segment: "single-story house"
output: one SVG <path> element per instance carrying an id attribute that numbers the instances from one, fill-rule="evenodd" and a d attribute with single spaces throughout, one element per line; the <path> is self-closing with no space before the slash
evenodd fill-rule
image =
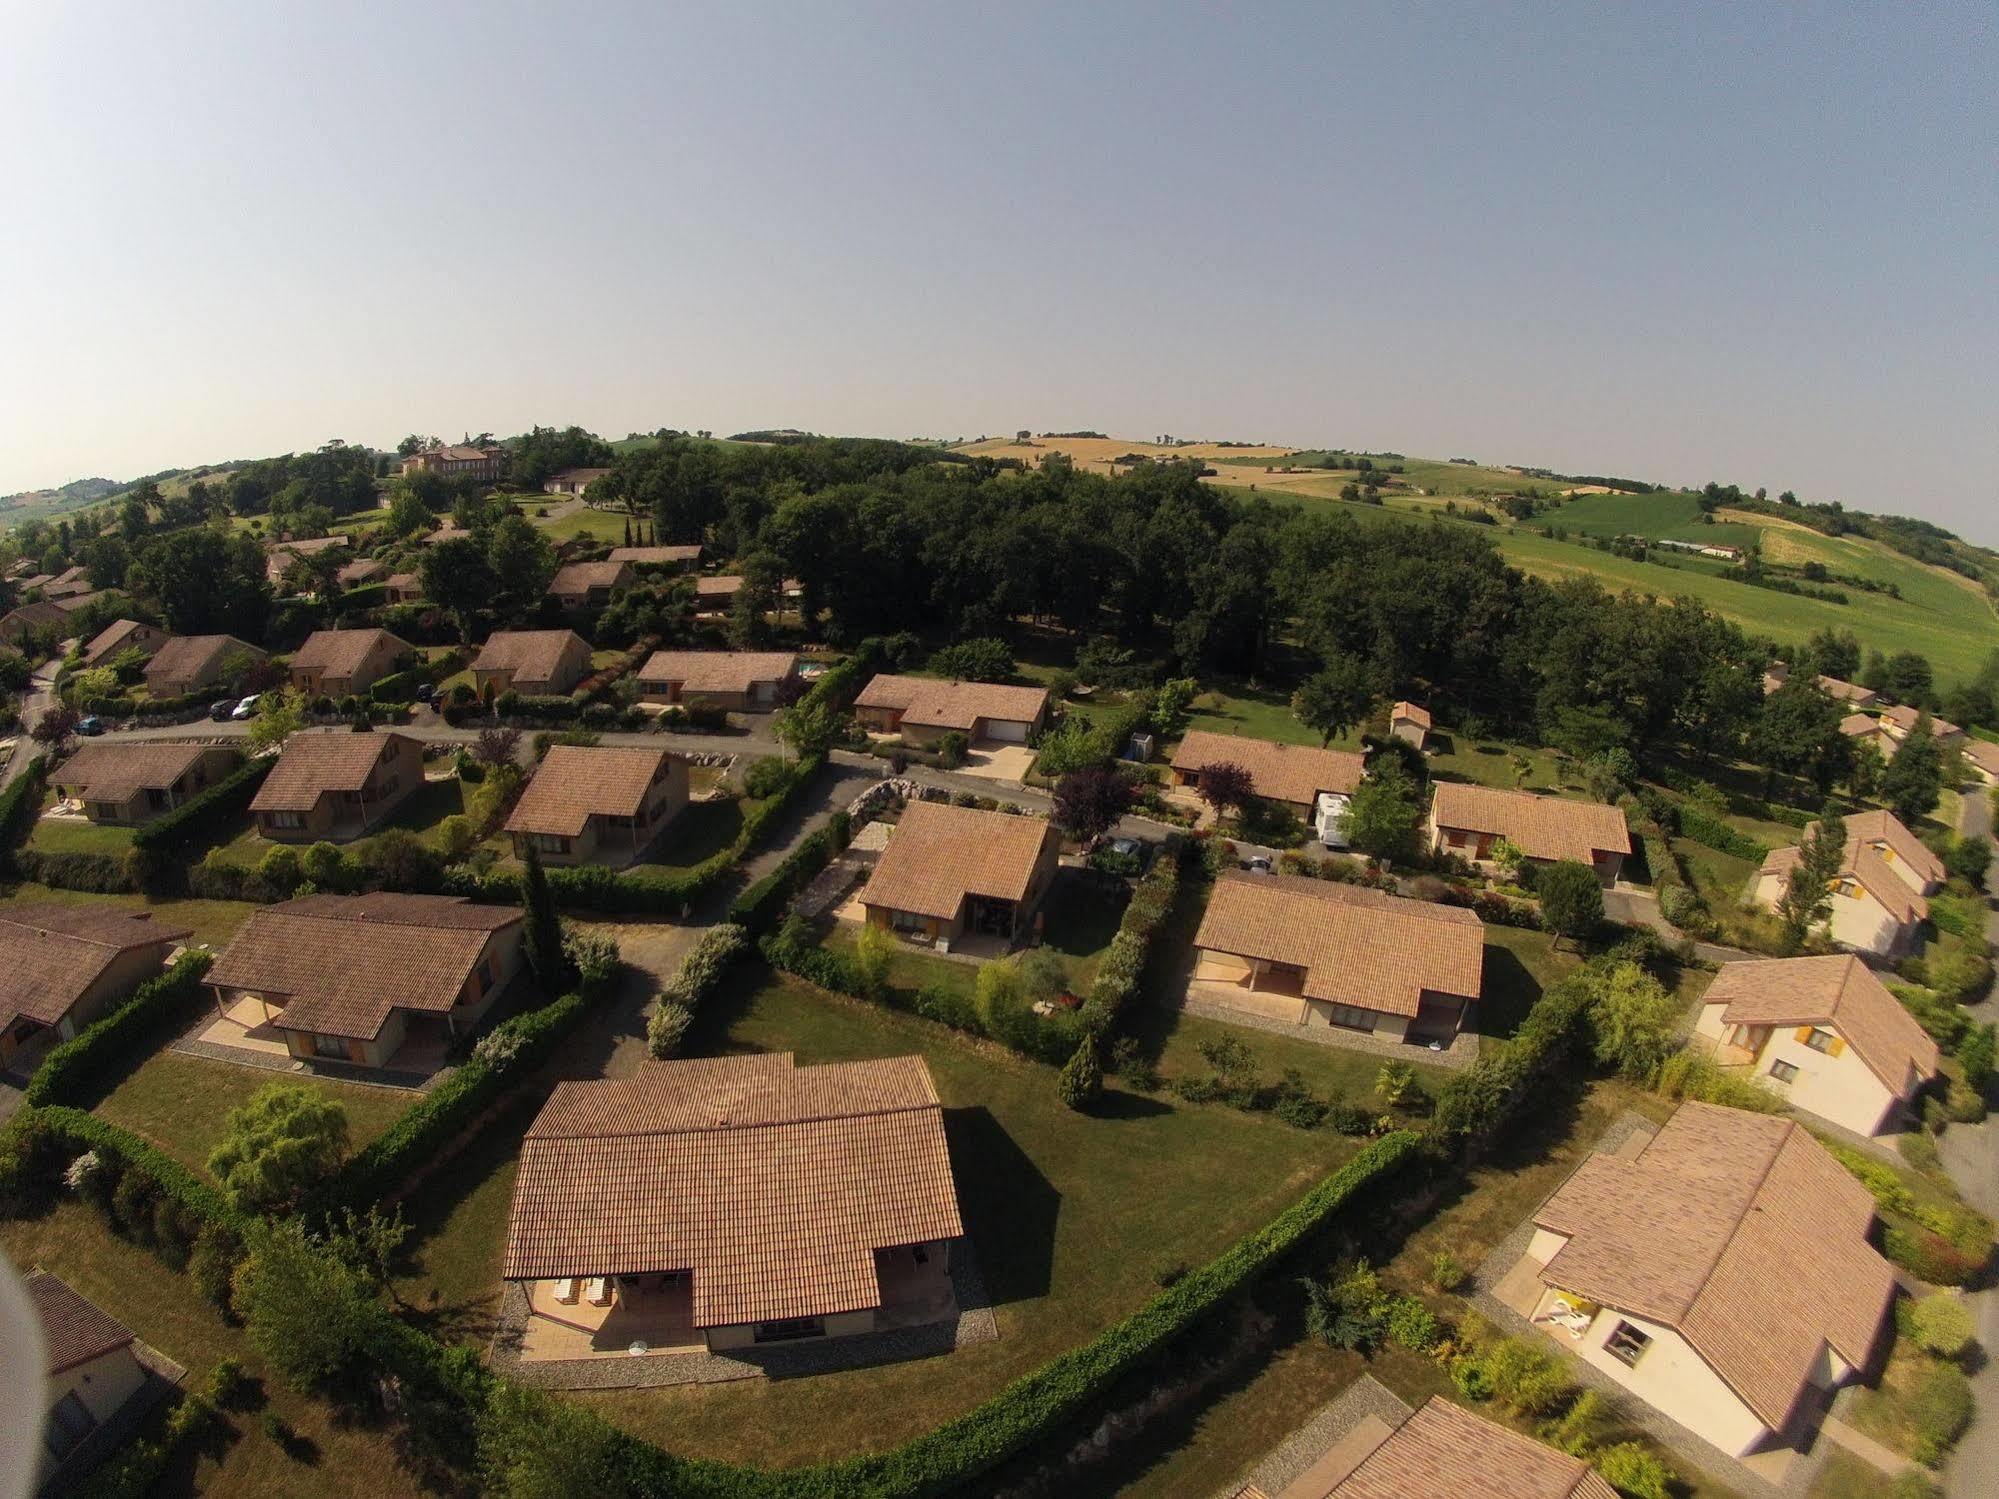
<path id="1" fill-rule="evenodd" d="M 609 560 L 616 562 L 628 562 L 640 569 L 653 568 L 679 570 L 698 563 L 702 549 L 699 545 L 614 546 L 609 555 Z"/>
<path id="2" fill-rule="evenodd" d="M 251 1008 L 262 1024 L 283 1036 L 291 1055 L 380 1067 L 393 1065 L 406 1043 L 436 1053 L 467 1033 L 520 968 L 524 916 L 518 907 L 474 904 L 460 897 L 379 892 L 360 896 L 313 895 L 254 910 L 216 961 L 205 979 L 223 1013 Z"/>
<path id="3" fill-rule="evenodd" d="M 687 760 L 665 749 L 656 748 L 553 745 L 526 785 L 504 828 L 523 857 L 530 843 L 548 863 L 623 863 L 636 859 L 686 806 L 690 791 Z"/>
<path id="4" fill-rule="evenodd" d="M 57 601 L 91 593 L 94 588 L 87 566 L 75 565 L 50 578 L 40 585 L 40 591 L 49 601 Z"/>
<path id="5" fill-rule="evenodd" d="M 1781 660 L 1770 663 L 1762 673 L 1762 689 L 1766 696 L 1773 694 L 1789 680 L 1789 665 Z"/>
<path id="6" fill-rule="evenodd" d="M 1696 1032 L 1709 1041 L 1711 1053 L 1721 1065 L 1741 1068 L 1772 1084 L 1791 1106 L 1867 1136 L 1885 1132 L 1906 1117 L 1919 1089 L 1939 1072 L 1940 1047 L 1916 1019 L 1858 958 L 1848 954 L 1725 963 L 1703 998 Z"/>
<path id="7" fill-rule="evenodd" d="M 49 775 L 49 782 L 62 795 L 83 804 L 85 817 L 92 823 L 137 826 L 171 810 L 228 775 L 239 761 L 236 752 L 227 746 L 143 742 L 87 743 Z"/>
<path id="8" fill-rule="evenodd" d="M 149 1373 L 137 1356 L 135 1334 L 55 1275 L 36 1267 L 23 1279 L 28 1299 L 41 1329 L 44 1352 L 43 1437 L 36 1480 L 38 1487 L 58 1479 L 65 1488 L 109 1452 L 81 1452 L 89 1438 L 126 1409 L 146 1388 Z M 17 1491 L 28 1492 L 24 1482 Z"/>
<path id="9" fill-rule="evenodd" d="M 1844 947 L 1888 958 L 1908 951 L 1929 911 L 1927 897 L 1941 886 L 1946 875 L 1941 861 L 1891 813 L 1884 810 L 1850 815 L 1843 819 L 1846 835 L 1840 872 L 1834 885 L 1832 910 L 1824 926 L 1833 940 Z M 1774 848 L 1759 869 L 1753 898 L 1759 905 L 1774 908 L 1801 856 L 1798 846 Z"/>
<path id="10" fill-rule="evenodd" d="M 1308 1027 L 1340 1027 L 1389 1041 L 1447 1042 L 1459 1032 L 1482 990 L 1483 927 L 1473 911 L 1309 877 L 1228 872 L 1217 879 L 1194 941 L 1197 963 L 1193 980 L 1203 993 L 1247 1014 Z"/>
<path id="11" fill-rule="evenodd" d="M 1190 730 L 1175 750 L 1170 763 L 1175 785 L 1198 789 L 1208 768 L 1231 763 L 1247 771 L 1254 796 L 1289 810 L 1311 827 L 1321 842 L 1338 848 L 1346 844 L 1346 816 L 1352 796 L 1365 774 L 1365 761 L 1359 753 L 1283 743 L 1204 730 Z"/>
<path id="12" fill-rule="evenodd" d="M 417 654 L 414 646 L 381 628 L 315 630 L 293 655 L 289 667 L 291 683 L 311 697 L 323 696 L 336 699 L 366 693 L 377 680 L 396 671 L 400 662 Z"/>
<path id="13" fill-rule="evenodd" d="M 158 647 L 143 674 L 149 695 L 155 698 L 184 696 L 223 681 L 227 667 L 236 662 L 252 664 L 267 660 L 267 652 L 230 635 L 171 636 Z"/>
<path id="14" fill-rule="evenodd" d="M 33 632 L 52 631 L 60 638 L 67 637 L 71 624 L 69 612 L 50 602 L 37 600 L 22 604 L 0 617 L 0 638 L 17 645 Z"/>
<path id="15" fill-rule="evenodd" d="M 1434 1396 L 1398 1423 L 1373 1410 L 1363 1415 L 1329 1450 L 1281 1491 L 1276 1499 L 1617 1499 L 1616 1492 L 1586 1461 L 1472 1413 L 1443 1396 Z M 1232 1499 L 1272 1499 L 1253 1484 L 1238 1491 Z"/>
<path id="16" fill-rule="evenodd" d="M 662 651 L 654 652 L 637 673 L 645 701 L 674 705 L 698 701 L 723 709 L 746 712 L 768 712 L 776 707 L 780 685 L 797 674 L 797 656 L 788 652 Z"/>
<path id="17" fill-rule="evenodd" d="M 1968 736 L 1962 746 L 1963 757 L 1967 767 L 1981 784 L 1988 786 L 1999 784 L 1999 743 Z"/>
<path id="18" fill-rule="evenodd" d="M 1592 866 L 1605 886 L 1614 883 L 1632 846 L 1624 813 L 1614 806 L 1468 784 L 1439 782 L 1435 789 L 1429 820 L 1430 845 L 1438 852 L 1448 852 L 1476 862 L 1488 861 L 1502 837 L 1520 850 L 1527 860 L 1543 863 L 1571 860 Z"/>
<path id="19" fill-rule="evenodd" d="M 1879 694 L 1860 685 L 1822 674 L 1816 677 L 1816 682 L 1820 689 L 1828 695 L 1857 709 L 1875 708 L 1879 701 Z"/>
<path id="20" fill-rule="evenodd" d="M 1870 1243 L 1875 1199 L 1799 1123 L 1776 1117 L 1687 1101 L 1636 1156 L 1596 1153 L 1537 1210 L 1528 1254 L 1544 1290 L 1530 1317 L 1602 1375 L 1724 1452 L 1738 1456 L 1794 1442 L 1835 1388 L 1874 1361 L 1895 1289 L 1894 1271 Z"/>
<path id="21" fill-rule="evenodd" d="M 420 574 L 414 571 L 400 571 L 391 574 L 382 581 L 386 601 L 390 604 L 406 603 L 419 600 L 424 596 Z"/>
<path id="22" fill-rule="evenodd" d="M 309 558 L 322 553 L 351 547 L 351 538 L 343 534 L 319 538 L 274 541 L 266 544 L 267 578 L 273 584 L 278 584 L 293 561 L 302 558 Z"/>
<path id="23" fill-rule="evenodd" d="M 1894 745 L 1898 746 L 1906 740 L 1921 716 L 1918 710 L 1904 705 L 1895 705 L 1884 709 L 1879 718 L 1880 729 Z M 1963 744 L 1967 736 L 1960 726 L 1939 717 L 1932 717 L 1930 721 L 1930 733 L 1940 748 L 1949 749 Z"/>
<path id="24" fill-rule="evenodd" d="M 744 579 L 738 575 L 697 576 L 695 583 L 697 614 L 713 614 L 727 612 L 743 585 Z"/>
<path id="25" fill-rule="evenodd" d="M 446 522 L 420 539 L 422 544 L 426 546 L 437 545 L 453 541 L 470 539 L 472 533 L 468 529 Z"/>
<path id="26" fill-rule="evenodd" d="M 854 700 L 855 715 L 863 728 L 871 732 L 901 735 L 905 743 L 918 747 L 934 745 L 946 732 L 960 732 L 971 742 L 1026 743 L 1047 718 L 1047 694 L 1044 688 L 943 680 L 887 674 L 875 676 Z"/>
<path id="27" fill-rule="evenodd" d="M 361 835 L 424 785 L 422 741 L 397 732 L 323 729 L 299 731 L 287 737 L 274 767 L 249 804 L 261 836 L 281 842 L 347 841 Z"/>
<path id="28" fill-rule="evenodd" d="M 122 596 L 123 591 L 119 589 L 100 589 L 71 594 L 52 600 L 53 606 L 67 620 L 73 615 L 104 600 Z M 72 624 L 68 632 L 74 633 Z"/>
<path id="29" fill-rule="evenodd" d="M 33 903 L 0 908 L 0 1065 L 10 1064 L 23 1046 L 52 1031 L 51 1041 L 71 1039 L 161 969 L 169 953 L 190 935 L 189 929 L 151 918 L 151 912 L 126 912 L 107 908 Z"/>
<path id="30" fill-rule="evenodd" d="M 631 564 L 623 562 L 570 562 L 558 568 L 546 590 L 564 608 L 575 610 L 605 607 L 617 594 L 632 586 L 636 572 Z"/>
<path id="31" fill-rule="evenodd" d="M 1392 705 L 1389 715 L 1389 728 L 1390 736 L 1408 743 L 1419 750 L 1423 748 L 1433 724 L 1431 715 L 1427 708 L 1407 701 L 1398 701 Z"/>
<path id="32" fill-rule="evenodd" d="M 718 1351 L 924 1325 L 957 1315 L 949 1265 L 964 1234 L 940 1103 L 921 1057 L 899 1057 L 798 1067 L 788 1052 L 644 1063 L 632 1078 L 559 1082 L 523 1138 L 501 1275 L 525 1286 L 530 1309 L 522 1350 L 532 1360 L 548 1333 L 577 1352 L 626 1356 L 636 1344 L 665 1352 L 703 1346 Z"/>
<path id="33" fill-rule="evenodd" d="M 170 637 L 159 627 L 127 619 L 120 619 L 109 625 L 84 646 L 81 655 L 81 666 L 91 668 L 108 664 L 129 650 L 138 650 L 150 658 Z"/>
<path id="34" fill-rule="evenodd" d="M 354 589 L 387 576 L 389 570 L 387 564 L 375 558 L 360 558 L 345 564 L 338 569 L 337 580 L 341 588 Z"/>
<path id="35" fill-rule="evenodd" d="M 612 470 L 608 467 L 576 467 L 558 471 L 548 476 L 540 487 L 547 494 L 580 497 L 592 483 L 607 476 Z"/>
<path id="36" fill-rule="evenodd" d="M 588 643 L 572 629 L 495 631 L 487 640 L 473 664 L 475 686 L 482 698 L 490 685 L 496 695 L 511 690 L 532 696 L 559 696 L 569 694 L 590 670 L 591 652 Z"/>
<path id="37" fill-rule="evenodd" d="M 1038 927 L 1038 905 L 1053 881 L 1059 862 L 1060 835 L 1052 825 L 1042 819 L 914 801 L 906 807 L 859 897 L 869 923 L 948 950 L 970 935 L 996 938 L 1011 946 Z"/>

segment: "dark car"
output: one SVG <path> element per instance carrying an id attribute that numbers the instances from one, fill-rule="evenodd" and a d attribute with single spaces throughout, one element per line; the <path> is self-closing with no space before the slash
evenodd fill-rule
<path id="1" fill-rule="evenodd" d="M 416 700 L 421 703 L 428 704 L 433 703 L 437 696 L 437 688 L 435 684 L 426 682 L 419 685 L 416 690 Z"/>
<path id="2" fill-rule="evenodd" d="M 208 712 L 208 717 L 211 721 L 220 722 L 230 721 L 235 704 L 235 699 L 224 699 L 212 704 Z"/>
<path id="3" fill-rule="evenodd" d="M 80 719 L 76 727 L 78 733 L 87 736 L 102 735 L 105 731 L 105 726 L 97 716 L 87 716 Z"/>

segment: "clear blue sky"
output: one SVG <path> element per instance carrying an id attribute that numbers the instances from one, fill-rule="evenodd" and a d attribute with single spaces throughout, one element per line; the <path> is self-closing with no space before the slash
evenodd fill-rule
<path id="1" fill-rule="evenodd" d="M 10 6 L 0 61 L 0 172 L 11 212 L 0 246 L 0 491 L 318 445 L 577 421 L 613 437 L 662 425 L 959 437 L 1031 427 L 1360 446 L 1699 483 L 1711 477 L 1927 516 L 1999 542 L 1999 7 L 1958 5 L 1129 6 L 591 6 L 489 4 Z"/>

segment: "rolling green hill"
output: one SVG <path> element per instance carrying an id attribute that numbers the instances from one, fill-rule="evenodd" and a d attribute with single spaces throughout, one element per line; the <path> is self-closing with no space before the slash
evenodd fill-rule
<path id="1" fill-rule="evenodd" d="M 1647 495 L 1593 494 L 1578 496 L 1543 517 L 1546 522 L 1567 531 L 1588 536 L 1639 536 L 1654 539 L 1674 539 L 1745 547 L 1757 542 L 1761 528 L 1740 521 L 1710 522 L 1705 518 L 1698 495 L 1671 492 Z"/>

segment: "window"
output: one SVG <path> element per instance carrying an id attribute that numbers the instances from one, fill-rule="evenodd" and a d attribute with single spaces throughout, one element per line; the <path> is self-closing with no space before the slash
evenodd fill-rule
<path id="1" fill-rule="evenodd" d="M 316 1034 L 313 1038 L 313 1049 L 317 1055 L 342 1059 L 346 1059 L 348 1055 L 347 1041 L 343 1038 Z"/>
<path id="2" fill-rule="evenodd" d="M 1620 1321 L 1604 1345 L 1606 1352 L 1628 1366 L 1635 1366 L 1651 1341 L 1650 1336 L 1627 1322 Z"/>
<path id="3" fill-rule="evenodd" d="M 1770 1068 L 1770 1076 L 1779 1082 L 1787 1084 L 1795 1080 L 1801 1070 L 1793 1064 L 1780 1060 L 1774 1060 Z"/>
<path id="4" fill-rule="evenodd" d="M 1805 1039 L 1805 1045 L 1816 1051 L 1829 1054 L 1833 1052 L 1838 1038 L 1831 1032 L 1823 1028 L 1814 1027 Z"/>
<path id="5" fill-rule="evenodd" d="M 98 1424 L 74 1391 L 67 1391 L 51 1410 L 45 1429 L 45 1442 L 50 1452 L 59 1462 L 66 1458 Z"/>
<path id="6" fill-rule="evenodd" d="M 478 966 L 476 973 L 479 991 L 482 994 L 492 986 L 493 978 L 490 961 L 482 960 Z"/>
<path id="7" fill-rule="evenodd" d="M 756 1342 L 760 1343 L 792 1340 L 822 1336 L 826 1333 L 823 1318 L 809 1317 L 762 1322 L 755 1325 L 753 1335 Z"/>
<path id="8" fill-rule="evenodd" d="M 1373 1010 L 1348 1005 L 1336 1004 L 1331 1007 L 1331 1018 L 1334 1025 L 1357 1030 L 1371 1031 L 1375 1028 L 1376 1014 Z"/>
<path id="9" fill-rule="evenodd" d="M 565 854 L 571 851 L 571 839 L 560 835 L 536 834 L 535 842 L 540 851 Z"/>
<path id="10" fill-rule="evenodd" d="M 266 814 L 272 826 L 277 828 L 294 829 L 304 828 L 305 822 L 304 814 L 296 811 L 275 811 Z"/>

